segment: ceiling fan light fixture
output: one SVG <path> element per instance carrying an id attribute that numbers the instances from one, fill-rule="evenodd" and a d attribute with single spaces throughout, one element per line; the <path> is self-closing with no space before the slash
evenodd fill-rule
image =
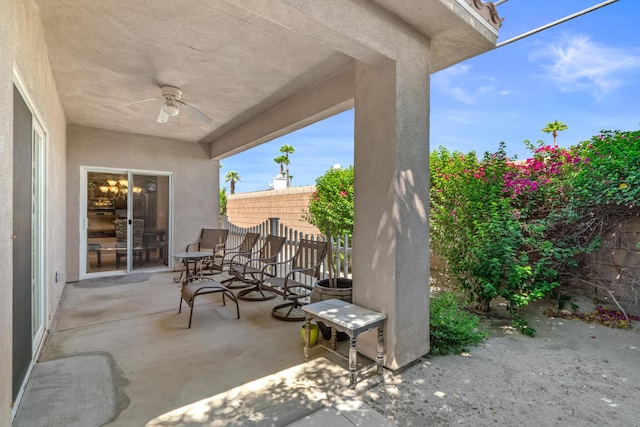
<path id="1" fill-rule="evenodd" d="M 211 124 L 212 119 L 195 107 L 188 104 L 182 101 L 182 92 L 179 88 L 172 86 L 160 86 L 162 98 L 158 98 L 146 99 L 127 104 L 130 105 L 139 103 L 159 100 L 163 101 L 156 121 L 160 124 L 164 124 L 169 122 L 170 118 L 180 115 L 182 107 L 187 110 L 187 112 L 195 116 L 207 124 Z"/>
<path id="2" fill-rule="evenodd" d="M 168 101 L 162 106 L 164 113 L 172 117 L 178 115 L 180 111 L 178 106 L 172 101 Z"/>

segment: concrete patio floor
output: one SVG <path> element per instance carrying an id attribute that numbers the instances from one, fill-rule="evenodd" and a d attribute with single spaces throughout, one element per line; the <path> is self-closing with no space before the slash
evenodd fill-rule
<path id="1" fill-rule="evenodd" d="M 140 273 L 112 278 L 87 280 L 67 285 L 52 328 L 38 362 L 35 366 L 14 420 L 14 426 L 34 426 L 57 425 L 89 427 L 95 425 L 121 426 L 326 425 L 340 426 L 391 425 L 390 421 L 361 401 L 358 396 L 385 378 L 371 375 L 360 381 L 355 391 L 348 388 L 346 364 L 326 350 L 314 348 L 310 362 L 303 363 L 303 345 L 299 331 L 302 322 L 282 322 L 271 317 L 270 311 L 279 301 L 250 302 L 240 301 L 240 320 L 236 319 L 234 303 L 222 305 L 220 295 L 204 295 L 196 300 L 192 328 L 187 330 L 189 307 L 178 314 L 179 285 L 173 282 L 174 272 L 152 274 Z"/>

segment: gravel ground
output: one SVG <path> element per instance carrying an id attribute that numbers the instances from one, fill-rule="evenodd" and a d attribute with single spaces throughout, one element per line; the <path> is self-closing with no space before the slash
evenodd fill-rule
<path id="1" fill-rule="evenodd" d="M 400 426 L 448 426 L 452 425 L 497 426 L 523 425 L 528 426 L 601 426 L 605 425 L 628 426 L 640 426 L 640 322 L 634 322 L 636 328 L 629 330 L 612 329 L 602 325 L 546 316 L 543 311 L 554 306 L 548 301 L 530 305 L 522 315 L 538 332 L 535 338 L 525 336 L 509 327 L 503 307 L 493 308 L 496 318 L 483 320 L 483 324 L 490 330 L 490 338 L 464 355 L 425 357 L 390 380 L 367 392 L 362 399 Z M 587 299 L 579 303 L 580 311 L 591 311 L 595 305 Z"/>

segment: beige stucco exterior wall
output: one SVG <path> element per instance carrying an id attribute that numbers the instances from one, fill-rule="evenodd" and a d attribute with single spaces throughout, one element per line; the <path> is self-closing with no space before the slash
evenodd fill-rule
<path id="1" fill-rule="evenodd" d="M 211 160 L 199 144 L 187 142 L 71 125 L 67 130 L 68 147 L 67 160 L 68 194 L 80 194 L 81 166 L 92 167 L 102 167 L 169 172 L 173 174 L 173 195 L 172 199 L 173 217 L 173 238 L 170 244 L 174 251 L 182 251 L 187 244 L 196 241 L 202 227 L 216 227 L 219 223 L 219 162 Z M 67 209 L 67 281 L 74 281 L 79 279 L 80 205 L 78 197 L 69 198 Z"/>
<path id="2" fill-rule="evenodd" d="M 429 160 L 428 105 L 429 93 L 428 74 L 429 60 L 429 42 L 416 37 L 406 39 L 406 52 L 400 60 L 375 68 L 359 62 L 356 69 L 355 126 L 355 194 L 353 252 L 353 299 L 355 303 L 387 314 L 385 337 L 388 343 L 385 358 L 385 366 L 397 370 L 429 352 L 429 226 L 428 222 Z M 375 340 L 364 334 L 361 349 L 371 358 L 375 353 Z"/>
<path id="3" fill-rule="evenodd" d="M 266 2 L 250 3 L 257 14 L 299 32 L 302 37 L 313 37 L 360 62 L 358 73 L 356 135 L 356 179 L 364 191 L 356 206 L 358 230 L 354 250 L 362 263 L 354 272 L 355 283 L 362 283 L 354 296 L 356 302 L 389 313 L 387 362 L 392 367 L 402 366 L 427 352 L 428 345 L 411 345 L 420 339 L 413 331 L 428 334 L 428 302 L 425 292 L 428 263 L 428 247 L 425 205 L 427 197 L 420 189 L 428 187 L 428 173 L 421 172 L 428 148 L 428 104 L 429 47 L 427 40 L 419 40 L 416 47 L 411 25 L 404 25 L 373 2 L 311 1 L 285 1 L 304 13 L 291 13 L 291 9 Z M 67 127 L 48 60 L 47 48 L 37 9 L 31 0 L 0 0 L 0 96 L 11 101 L 14 66 L 23 81 L 25 91 L 47 134 L 46 174 L 47 180 L 46 267 L 47 295 L 49 315 L 53 314 L 65 283 L 78 277 L 79 203 L 80 165 L 166 171 L 172 172 L 175 192 L 172 198 L 174 213 L 172 249 L 179 249 L 194 239 L 200 229 L 218 224 L 218 163 L 208 159 L 198 144 L 74 126 Z M 12 118 L 12 102 L 2 102 L 0 106 L 0 190 L 5 203 L 0 203 L 0 350 L 0 425 L 11 425 L 12 261 Z M 305 93 L 258 117 L 259 126 L 234 129 L 233 135 L 242 142 L 252 139 L 255 145 L 287 130 L 351 107 L 353 94 L 353 74 L 332 80 L 333 92 L 319 85 L 312 94 L 323 93 L 327 99 L 318 106 L 318 98 Z M 213 156 L 221 157 L 240 147 L 234 138 L 223 138 L 210 148 Z M 476 34 L 455 32 L 453 39 L 464 41 L 455 46 L 473 45 Z M 387 59 L 395 62 L 392 76 L 375 67 L 385 66 Z M 66 273 L 56 284 L 54 278 L 57 271 Z M 443 54 L 451 54 L 448 43 L 444 43 Z M 462 11 L 453 0 L 450 8 Z M 492 44 L 494 40 L 489 37 L 482 44 Z M 65 87 L 60 92 L 76 89 Z"/>
<path id="4" fill-rule="evenodd" d="M 3 196 L 3 201 L 0 205 L 0 271 L 4 272 L 0 277 L 0 341 L 2 345 L 0 349 L 0 425 L 10 425 L 11 421 L 12 381 L 12 351 L 10 345 L 4 345 L 12 342 L 12 242 L 11 238 L 12 230 L 12 206 L 9 202 L 12 198 L 12 175 L 13 171 L 12 160 L 12 103 L 3 101 L 0 105 L 0 168 L 2 179 L 0 179 L 0 192 Z M 15 13 L 9 10 L 0 14 L 0 95 L 4 99 L 12 99 L 12 63 L 16 51 L 10 51 L 9 46 L 13 45 L 16 35 L 12 23 Z M 7 1 L 2 1 L 3 9 Z"/>
<path id="5" fill-rule="evenodd" d="M 0 304 L 0 425 L 11 425 L 12 345 L 12 242 L 11 238 L 13 219 L 12 193 L 13 183 L 13 94 L 14 66 L 21 82 L 28 102 L 44 128 L 46 135 L 45 177 L 46 181 L 46 254 L 45 277 L 47 292 L 47 328 L 49 327 L 64 285 L 62 279 L 55 284 L 55 271 L 64 271 L 65 251 L 59 249 L 64 242 L 66 229 L 65 212 L 66 208 L 65 169 L 65 155 L 66 123 L 49 63 L 46 44 L 37 9 L 30 0 L 0 0 L 0 94 L 4 100 L 0 105 L 0 191 L 3 197 L 0 209 Z"/>
<path id="6" fill-rule="evenodd" d="M 260 224 L 272 217 L 279 218 L 279 223 L 299 232 L 316 235 L 321 234 L 319 230 L 304 220 L 301 215 L 308 209 L 309 198 L 316 187 L 313 186 L 302 186 L 298 187 L 291 187 L 281 190 L 272 190 L 242 193 L 227 196 L 227 216 L 230 223 L 243 227 L 247 227 Z"/>

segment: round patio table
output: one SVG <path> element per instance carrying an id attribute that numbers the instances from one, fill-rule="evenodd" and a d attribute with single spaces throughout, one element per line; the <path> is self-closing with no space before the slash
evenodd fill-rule
<path id="1" fill-rule="evenodd" d="M 198 275 L 198 268 L 199 262 L 212 256 L 212 252 L 197 251 L 193 252 L 180 252 L 172 254 L 173 258 L 181 260 L 182 264 L 182 268 L 179 276 L 174 277 L 174 282 L 178 283 L 182 281 L 183 285 L 189 282 L 194 277 Z M 193 263 L 193 268 L 191 271 L 188 264 Z"/>

